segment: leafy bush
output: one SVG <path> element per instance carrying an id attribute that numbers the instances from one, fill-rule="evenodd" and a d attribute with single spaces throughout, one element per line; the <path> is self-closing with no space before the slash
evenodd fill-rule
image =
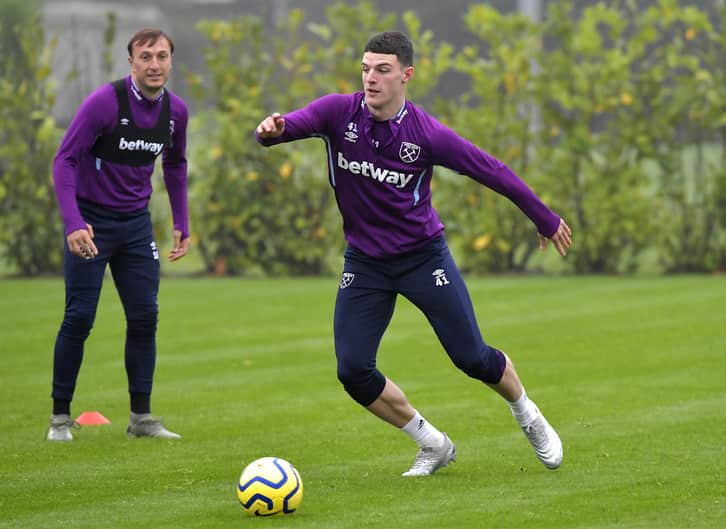
<path id="1" fill-rule="evenodd" d="M 708 15 L 694 7 L 684 7 L 674 0 L 663 0 L 644 10 L 629 2 L 580 8 L 569 0 L 551 4 L 545 23 L 535 24 L 517 14 L 503 15 L 487 5 L 472 5 L 464 18 L 468 30 L 482 43 L 481 48 L 466 47 L 456 56 L 456 69 L 471 79 L 471 89 L 447 109 L 456 129 L 514 168 L 575 231 L 575 243 L 567 261 L 577 273 L 611 273 L 635 271 L 645 250 L 659 248 L 662 265 L 669 271 L 712 271 L 723 254 L 724 224 L 718 220 L 718 193 L 723 187 L 723 158 L 726 146 L 725 80 L 721 65 L 726 52 L 722 32 L 712 30 Z M 526 269 L 533 250 L 531 227 L 515 208 L 472 184 L 457 183 L 438 207 L 446 210 L 464 254 L 464 268 L 500 271 Z M 708 162 L 711 142 L 720 137 L 720 162 Z M 460 209 L 457 195 L 476 210 Z"/>
<path id="2" fill-rule="evenodd" d="M 17 2 L 9 2 L 0 7 L 0 21 L 2 38 L 0 44 L 0 210 L 0 245 L 4 258 L 12 268 L 22 275 L 31 276 L 60 271 L 62 264 L 63 229 L 54 194 L 51 165 L 60 134 L 52 115 L 54 100 L 54 87 L 50 79 L 50 60 L 55 42 L 44 44 L 43 29 L 38 14 Z"/>

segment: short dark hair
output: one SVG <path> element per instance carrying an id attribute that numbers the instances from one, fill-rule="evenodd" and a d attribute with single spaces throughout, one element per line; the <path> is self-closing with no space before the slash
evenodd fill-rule
<path id="1" fill-rule="evenodd" d="M 414 52 L 413 44 L 407 35 L 398 31 L 389 31 L 377 34 L 370 38 L 365 47 L 364 52 L 368 52 L 384 54 L 395 54 L 403 67 L 413 66 Z"/>
<path id="2" fill-rule="evenodd" d="M 127 47 L 129 55 L 131 58 L 134 44 L 141 46 L 148 44 L 153 46 L 160 38 L 165 38 L 169 44 L 172 55 L 174 51 L 174 44 L 172 40 L 163 30 L 154 28 L 147 28 L 140 30 L 133 35 L 129 41 Z"/>

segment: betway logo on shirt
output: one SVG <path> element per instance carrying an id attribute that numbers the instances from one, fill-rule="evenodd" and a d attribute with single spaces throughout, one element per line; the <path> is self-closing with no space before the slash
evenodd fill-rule
<path id="1" fill-rule="evenodd" d="M 348 161 L 341 152 L 338 152 L 337 164 L 341 169 L 346 170 L 354 174 L 361 174 L 383 183 L 393 184 L 398 188 L 403 188 L 412 179 L 414 175 L 410 173 L 406 174 L 391 170 L 378 168 L 373 164 L 369 162 Z"/>
<path id="2" fill-rule="evenodd" d="M 122 150 L 134 151 L 138 150 L 147 151 L 157 155 L 161 152 L 164 146 L 164 143 L 148 142 L 140 139 L 128 141 L 125 137 L 121 137 L 119 143 L 119 149 Z"/>

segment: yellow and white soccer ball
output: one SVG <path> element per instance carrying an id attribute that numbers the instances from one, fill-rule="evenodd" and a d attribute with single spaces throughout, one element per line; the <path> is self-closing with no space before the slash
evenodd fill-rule
<path id="1" fill-rule="evenodd" d="M 303 494 L 303 485 L 300 475 L 293 465 L 284 459 L 273 457 L 263 457 L 252 462 L 242 472 L 237 489 L 238 498 L 244 509 L 250 516 L 263 516 L 291 514 L 299 507 Z"/>

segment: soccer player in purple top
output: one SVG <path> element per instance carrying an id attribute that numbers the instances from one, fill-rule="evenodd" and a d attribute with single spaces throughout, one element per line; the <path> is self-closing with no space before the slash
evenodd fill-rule
<path id="1" fill-rule="evenodd" d="M 542 250 L 549 239 L 563 257 L 571 243 L 571 230 L 561 218 L 547 208 L 532 190 L 506 165 L 464 139 L 406 99 L 406 86 L 413 77 L 413 45 L 407 36 L 399 32 L 386 32 L 373 36 L 366 45 L 362 60 L 363 93 L 326 95 L 286 115 L 275 113 L 263 119 L 256 129 L 256 139 L 265 146 L 311 137 L 322 137 L 327 148 L 330 183 L 334 189 L 348 245 L 334 313 L 334 332 L 338 377 L 349 395 L 372 413 L 408 434 L 420 446 L 413 464 L 404 476 L 427 476 L 455 460 L 456 452 L 452 439 L 432 425 L 409 402 L 400 388 L 376 368 L 376 354 L 383 334 L 390 321 L 398 293 L 406 297 L 424 313 L 453 363 L 468 375 L 487 384 L 507 401 L 513 414 L 545 467 L 556 470 L 562 462 L 563 451 L 560 439 L 533 401 L 529 399 L 509 357 L 483 341 L 466 286 L 443 238 L 444 228 L 431 203 L 430 181 L 435 164 L 463 173 L 513 201 L 536 225 Z"/>
<path id="2" fill-rule="evenodd" d="M 170 37 L 159 29 L 145 29 L 136 33 L 127 44 L 131 75 L 97 89 L 86 98 L 68 128 L 54 160 L 53 169 L 55 188 L 66 236 L 64 263 L 66 300 L 64 317 L 55 343 L 52 393 L 53 407 L 47 439 L 51 441 L 71 441 L 75 422 L 71 419 L 70 408 L 84 352 L 84 344 L 93 326 L 105 271 L 109 266 L 126 315 L 125 363 L 130 397 L 130 419 L 127 431 L 130 436 L 178 439 L 179 435 L 166 429 L 160 420 L 151 415 L 150 399 L 156 358 L 157 300 L 160 276 L 159 250 L 154 240 L 148 205 L 152 191 L 151 178 L 157 156 L 163 153 L 162 165 L 173 217 L 173 248 L 168 257 L 173 263 L 185 256 L 189 246 L 186 144 L 188 112 L 185 102 L 165 87 L 172 64 L 174 45 Z"/>

